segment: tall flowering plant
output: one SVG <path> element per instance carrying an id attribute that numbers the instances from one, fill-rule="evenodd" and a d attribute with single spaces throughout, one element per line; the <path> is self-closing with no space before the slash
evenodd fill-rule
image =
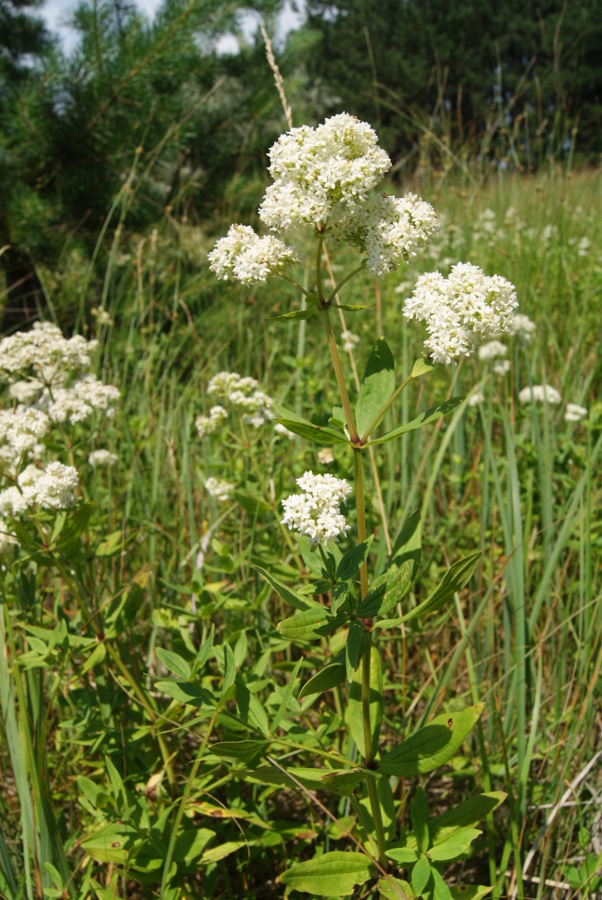
<path id="1" fill-rule="evenodd" d="M 292 587 L 262 568 L 259 573 L 294 611 L 277 626 L 282 638 L 302 648 L 340 631 L 342 650 L 301 685 L 297 701 L 310 705 L 324 692 L 347 685 L 346 723 L 361 756 L 350 758 L 315 748 L 322 767 L 301 770 L 271 755 L 287 740 L 280 738 L 290 697 L 271 723 L 259 710 L 245 719 L 257 733 L 255 738 L 211 744 L 212 755 L 246 768 L 248 777 L 347 796 L 356 814 L 356 823 L 346 831 L 352 850 L 323 852 L 291 867 L 279 878 L 288 888 L 314 896 L 344 896 L 374 877 L 382 896 L 423 898 L 480 897 L 489 891 L 484 887 L 450 886 L 442 874 L 447 864 L 465 856 L 480 830 L 475 826 L 505 799 L 502 793 L 481 794 L 438 816 L 431 816 L 425 792 L 417 787 L 410 805 L 411 829 L 400 827 L 392 786 L 399 780 L 430 773 L 449 761 L 470 733 L 483 711 L 483 704 L 438 716 L 403 741 L 388 747 L 382 743 L 383 679 L 379 642 L 385 631 L 443 608 L 470 579 L 481 555 L 476 552 L 453 564 L 431 595 L 410 609 L 402 603 L 417 575 L 421 552 L 420 516 L 411 517 L 398 538 L 383 571 L 374 576 L 369 570 L 372 535 L 366 531 L 364 461 L 366 451 L 437 420 L 461 402 L 462 398 L 449 399 L 387 433 L 380 431 L 386 412 L 412 381 L 425 375 L 437 364 L 447 364 L 473 353 L 482 342 L 511 331 L 517 299 L 513 286 L 501 276 L 489 277 L 471 263 L 458 263 L 447 279 L 437 272 L 421 276 L 403 314 L 426 324 L 425 357 L 417 360 L 409 376 L 398 385 L 392 352 L 382 337 L 372 348 L 357 398 L 350 396 L 331 321 L 333 308 L 361 309 L 338 304 L 339 290 L 364 269 L 381 278 L 412 259 L 438 227 L 435 209 L 413 194 L 399 197 L 372 193 L 392 164 L 371 127 L 344 113 L 316 127 L 291 128 L 269 151 L 272 181 L 259 208 L 260 219 L 273 233 L 261 237 L 247 226 L 233 225 L 208 256 L 217 278 L 238 280 L 244 284 L 265 283 L 270 274 L 294 284 L 306 299 L 303 307 L 279 318 L 319 320 L 329 349 L 341 402 L 326 428 L 274 404 L 271 411 L 285 429 L 318 444 L 346 446 L 354 459 L 354 483 L 309 471 L 297 480 L 300 491 L 283 500 L 283 524 L 299 534 L 299 549 L 312 576 L 310 586 Z M 322 270 L 324 242 L 332 246 L 351 245 L 362 259 L 330 292 L 325 289 Z M 285 242 L 291 233 L 306 230 L 315 236 L 315 269 L 312 290 L 304 289 L 291 274 L 299 253 Z M 345 502 L 355 497 L 356 522 L 350 525 Z M 236 689 L 236 704 L 250 700 Z M 299 672 L 300 661 L 290 682 L 291 691 Z M 224 679 L 229 677 L 225 650 Z"/>

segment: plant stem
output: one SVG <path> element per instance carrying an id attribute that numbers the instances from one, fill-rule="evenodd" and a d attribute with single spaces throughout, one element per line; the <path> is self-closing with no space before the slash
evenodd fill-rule
<path id="1" fill-rule="evenodd" d="M 320 312 L 322 316 L 328 344 L 333 364 L 350 439 L 354 445 L 360 441 L 354 420 L 348 393 L 345 383 L 344 375 L 332 326 L 329 316 L 328 308 L 320 308 Z"/>

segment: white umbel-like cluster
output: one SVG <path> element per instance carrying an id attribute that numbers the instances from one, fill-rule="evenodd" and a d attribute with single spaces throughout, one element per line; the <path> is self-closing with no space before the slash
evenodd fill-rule
<path id="1" fill-rule="evenodd" d="M 533 402 L 547 403 L 551 405 L 557 405 L 562 402 L 562 398 L 559 392 L 549 385 L 534 385 L 528 386 L 520 391 L 518 397 L 520 403 L 525 404 Z"/>
<path id="2" fill-rule="evenodd" d="M 242 377 L 234 372 L 220 372 L 210 380 L 207 390 L 208 394 L 217 398 L 228 401 L 244 413 L 243 418 L 244 422 L 258 428 L 272 420 L 273 416 L 271 409 L 273 402 L 269 396 L 259 389 L 259 383 L 252 377 Z"/>
<path id="3" fill-rule="evenodd" d="M 387 153 L 378 146 L 378 137 L 369 125 L 345 113 L 331 117 L 316 128 L 302 126 L 282 135 L 269 152 L 271 162 L 269 170 L 275 183 L 269 187 L 259 210 L 260 219 L 274 231 L 284 231 L 302 225 L 323 229 L 337 204 L 354 204 L 363 203 L 392 165 Z"/>
<path id="4" fill-rule="evenodd" d="M 95 375 L 91 374 L 72 384 L 70 388 L 60 387 L 54 390 L 52 396 L 48 403 L 48 414 L 51 420 L 57 422 L 69 421 L 72 425 L 84 421 L 96 411 L 104 412 L 108 418 L 112 418 L 115 413 L 114 404 L 120 399 L 120 390 L 114 386 L 105 384 L 97 379 Z"/>
<path id="5" fill-rule="evenodd" d="M 530 343 L 537 328 L 536 324 L 526 315 L 518 312 L 513 318 L 510 332 L 513 336 L 517 336 L 523 339 L 526 343 Z"/>
<path id="6" fill-rule="evenodd" d="M 85 371 L 91 367 L 91 355 L 97 348 L 97 341 L 88 341 L 81 336 L 77 335 L 69 339 L 64 338 L 59 328 L 51 323 L 35 323 L 31 331 L 19 332 L 0 341 L 0 372 L 11 382 L 14 376 L 31 371 L 42 381 L 47 384 L 61 379 L 66 371 Z"/>
<path id="7" fill-rule="evenodd" d="M 327 545 L 331 541 L 337 542 L 340 536 L 345 536 L 349 529 L 345 517 L 340 510 L 340 504 L 350 496 L 352 489 L 346 480 L 337 478 L 329 474 L 316 474 L 307 470 L 302 477 L 298 478 L 297 483 L 304 493 L 292 495 L 281 501 L 285 512 L 281 523 L 309 538 L 311 546 L 315 547 L 319 544 Z"/>
<path id="8" fill-rule="evenodd" d="M 588 409 L 577 404 L 572 403 L 568 403 L 565 410 L 564 419 L 568 422 L 579 422 L 588 415 Z"/>
<path id="9" fill-rule="evenodd" d="M 217 429 L 222 421 L 228 417 L 227 411 L 221 405 L 216 405 L 211 408 L 209 412 L 209 416 L 199 415 L 195 418 L 195 425 L 198 435 L 202 438 L 214 433 Z"/>
<path id="10" fill-rule="evenodd" d="M 18 459 L 22 454 L 32 451 L 49 430 L 50 424 L 49 417 L 42 411 L 20 405 L 16 410 L 0 410 L 0 441 L 6 441 Z"/>
<path id="11" fill-rule="evenodd" d="M 294 248 L 288 247 L 280 240 L 270 235 L 259 237 L 250 226 L 235 224 L 230 227 L 227 236 L 217 242 L 214 249 L 208 255 L 211 270 L 222 280 L 227 280 L 231 277 L 245 284 L 258 283 L 265 283 L 269 275 L 282 269 L 299 259 Z"/>
<path id="12" fill-rule="evenodd" d="M 408 318 L 426 322 L 429 336 L 424 343 L 434 362 L 448 364 L 462 356 L 470 356 L 481 341 L 510 331 L 514 310 L 518 304 L 514 286 L 501 276 L 486 276 L 480 268 L 469 263 L 460 263 L 453 267 L 449 277 L 445 278 L 438 272 L 420 276 L 412 295 L 404 304 L 404 314 Z"/>
<path id="13" fill-rule="evenodd" d="M 106 449 L 98 449 L 90 453 L 88 457 L 88 462 L 92 468 L 105 467 L 111 466 L 118 462 L 118 455 Z"/>
<path id="14" fill-rule="evenodd" d="M 235 485 L 229 482 L 212 477 L 210 477 L 205 480 L 205 487 L 207 491 L 213 499 L 220 503 L 227 502 L 231 497 L 235 489 Z"/>
<path id="15" fill-rule="evenodd" d="M 480 346 L 478 352 L 478 356 L 481 361 L 492 360 L 506 356 L 508 348 L 499 341 L 495 340 L 486 343 Z"/>
<path id="16" fill-rule="evenodd" d="M 46 509 L 66 509 L 75 505 L 77 499 L 75 492 L 79 483 L 78 473 L 75 468 L 54 461 L 42 469 L 29 464 L 17 478 L 17 485 L 8 488 L 0 493 L 0 516 L 16 516 L 36 505 Z"/>

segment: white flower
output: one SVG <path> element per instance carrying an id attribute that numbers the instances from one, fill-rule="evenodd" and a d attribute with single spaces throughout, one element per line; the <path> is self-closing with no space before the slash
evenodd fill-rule
<path id="1" fill-rule="evenodd" d="M 577 422 L 584 418 L 588 413 L 588 409 L 577 404 L 568 403 L 564 415 L 565 421 L 570 422 Z"/>
<path id="2" fill-rule="evenodd" d="M 341 332 L 341 337 L 343 341 L 343 351 L 351 353 L 360 340 L 359 336 L 356 335 L 349 330 L 345 330 Z"/>
<path id="3" fill-rule="evenodd" d="M 213 376 L 209 382 L 207 389 L 208 395 L 214 395 L 220 399 L 224 399 L 228 398 L 231 392 L 239 387 L 241 378 L 236 372 L 221 372 Z M 254 386 L 258 386 L 258 382 L 254 381 Z"/>
<path id="4" fill-rule="evenodd" d="M 562 399 L 560 393 L 555 389 L 547 385 L 534 385 L 533 387 L 528 386 L 519 392 L 518 398 L 520 403 L 524 404 L 532 402 L 546 402 L 552 405 L 557 405 L 561 403 Z"/>
<path id="5" fill-rule="evenodd" d="M 295 433 L 286 428 L 283 424 L 277 423 L 274 427 L 274 431 L 280 435 L 289 439 L 290 440 L 294 440 L 296 437 Z"/>
<path id="6" fill-rule="evenodd" d="M 204 437 L 215 432 L 221 422 L 228 417 L 228 413 L 222 406 L 216 405 L 211 408 L 208 416 L 200 415 L 196 417 L 195 424 L 199 437 Z"/>
<path id="7" fill-rule="evenodd" d="M 235 485 L 229 482 L 212 477 L 210 477 L 205 480 L 205 487 L 208 493 L 218 502 L 227 502 L 231 497 L 235 489 Z"/>
<path id="8" fill-rule="evenodd" d="M 88 457 L 88 463 L 94 468 L 101 466 L 110 466 L 118 462 L 118 455 L 106 449 L 100 449 L 91 452 Z"/>
<path id="9" fill-rule="evenodd" d="M 526 314 L 516 313 L 513 318 L 511 326 L 510 333 L 523 339 L 526 343 L 530 343 L 534 332 L 536 331 L 537 326 Z"/>
<path id="10" fill-rule="evenodd" d="M 362 203 L 392 165 L 385 151 L 378 147 L 378 137 L 369 125 L 345 113 L 332 117 L 316 128 L 302 126 L 282 135 L 269 152 L 271 162 L 269 170 L 275 183 L 269 187 L 259 210 L 260 219 L 273 230 L 284 231 L 300 225 L 306 225 L 321 229 L 325 226 L 334 208 L 338 205 Z"/>
<path id="11" fill-rule="evenodd" d="M 256 379 L 249 377 L 242 377 L 236 373 L 222 372 L 211 378 L 206 392 L 221 399 L 225 399 L 244 412 L 243 421 L 257 428 L 271 421 L 274 417 L 271 409 L 273 402 L 269 396 L 259 389 Z M 206 428 L 206 421 L 201 421 L 201 427 Z"/>
<path id="12" fill-rule="evenodd" d="M 478 354 L 479 359 L 483 361 L 505 356 L 507 353 L 507 347 L 499 341 L 495 340 L 484 344 L 479 347 Z"/>
<path id="13" fill-rule="evenodd" d="M 22 406 L 18 406 L 17 411 L 7 410 L 0 411 L 0 440 L 5 440 L 13 449 L 16 456 L 32 450 L 47 433 L 50 425 L 49 417 L 43 412 L 39 410 Z"/>
<path id="14" fill-rule="evenodd" d="M 395 269 L 400 260 L 407 261 L 416 256 L 416 249 L 425 244 L 428 238 L 439 226 L 433 207 L 410 192 L 404 198 L 382 195 L 363 205 L 358 205 L 347 211 L 328 228 L 336 242 L 345 241 L 358 246 L 366 252 L 366 267 L 372 273 L 381 276 Z"/>
<path id="15" fill-rule="evenodd" d="M 512 284 L 500 276 L 486 276 L 480 268 L 469 263 L 460 263 L 453 267 L 449 277 L 445 278 L 438 272 L 420 276 L 411 298 L 404 302 L 404 316 L 426 322 L 429 335 L 424 344 L 435 362 L 448 364 L 461 356 L 470 356 L 481 339 L 509 332 L 514 310 L 517 305 L 516 293 Z"/>
<path id="16" fill-rule="evenodd" d="M 579 242 L 578 247 L 578 254 L 580 257 L 584 257 L 588 255 L 591 247 L 591 241 L 587 237 L 583 237 Z"/>
<path id="17" fill-rule="evenodd" d="M 17 486 L 11 486 L 0 493 L 0 516 L 4 517 L 9 516 L 15 517 L 25 511 L 31 504 L 29 500 Z"/>
<path id="18" fill-rule="evenodd" d="M 485 397 L 481 390 L 476 389 L 470 396 L 467 401 L 468 406 L 474 407 L 481 403 L 485 402 Z"/>
<path id="19" fill-rule="evenodd" d="M 328 447 L 325 447 L 318 452 L 317 457 L 318 461 L 323 465 L 331 465 L 334 461 L 334 455 L 332 449 Z"/>
<path id="20" fill-rule="evenodd" d="M 73 424 L 83 421 L 93 414 L 95 410 L 104 412 L 109 419 L 114 415 L 114 405 L 120 396 L 120 390 L 114 386 L 105 384 L 97 379 L 95 375 L 87 375 L 82 380 L 74 382 L 72 386 L 68 388 L 61 387 L 53 391 L 52 398 L 48 403 L 48 414 L 51 420 L 58 422 L 68 421 Z"/>
<path id="21" fill-rule="evenodd" d="M 44 508 L 53 509 L 63 509 L 72 507 L 77 502 L 75 492 L 79 483 L 78 474 L 74 467 L 64 465 L 56 461 L 47 465 L 45 470 L 41 470 L 32 465 L 28 466 L 18 477 L 18 483 L 29 506 L 36 502 Z"/>
<path id="22" fill-rule="evenodd" d="M 35 375 L 46 383 L 50 383 L 64 377 L 65 371 L 87 371 L 91 365 L 91 355 L 97 348 L 97 341 L 88 341 L 81 336 L 77 335 L 69 339 L 64 338 L 59 328 L 51 323 L 35 323 L 32 329 L 26 332 L 18 332 L 0 341 L 0 370 L 10 381 L 15 373 L 24 373 L 32 369 Z"/>
<path id="23" fill-rule="evenodd" d="M 510 371 L 511 365 L 509 360 L 499 360 L 494 362 L 492 367 L 495 374 L 501 377 L 505 375 Z"/>
<path id="24" fill-rule="evenodd" d="M 336 541 L 349 530 L 345 517 L 340 511 L 340 503 L 349 497 L 353 488 L 343 479 L 338 479 L 330 474 L 322 475 L 306 471 L 304 475 L 296 480 L 304 493 L 289 496 L 282 501 L 285 513 L 281 523 L 309 538 L 312 547 L 322 544 L 326 545 L 331 541 Z"/>
<path id="25" fill-rule="evenodd" d="M 269 274 L 273 273 L 298 260 L 296 251 L 271 235 L 259 237 L 250 226 L 232 225 L 229 230 L 227 236 L 217 242 L 213 251 L 208 254 L 211 269 L 219 279 L 226 280 L 231 276 L 245 284 L 256 282 L 265 283 Z"/>
<path id="26" fill-rule="evenodd" d="M 30 405 L 44 387 L 43 383 L 37 379 L 15 381 L 11 384 L 8 391 L 10 397 L 17 400 L 20 404 Z"/>

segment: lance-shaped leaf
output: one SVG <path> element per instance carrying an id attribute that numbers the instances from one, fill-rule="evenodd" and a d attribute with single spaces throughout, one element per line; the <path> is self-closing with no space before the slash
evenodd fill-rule
<path id="1" fill-rule="evenodd" d="M 279 623 L 277 627 L 282 636 L 293 641 L 304 641 L 313 640 L 329 634 L 345 623 L 347 616 L 333 616 L 325 607 L 316 607 L 297 614 Z"/>
<path id="2" fill-rule="evenodd" d="M 360 389 L 355 412 L 357 432 L 362 437 L 377 418 L 386 404 L 392 398 L 395 388 L 394 358 L 384 338 L 380 338 L 374 346 L 367 363 Z"/>
<path id="3" fill-rule="evenodd" d="M 321 780 L 322 786 L 338 796 L 350 796 L 353 792 L 366 778 L 368 774 L 366 770 L 360 768 L 356 768 L 348 771 L 338 771 L 330 772 L 322 776 Z"/>
<path id="4" fill-rule="evenodd" d="M 482 555 L 480 551 L 476 551 L 463 559 L 458 561 L 451 566 L 438 586 L 427 599 L 403 616 L 393 619 L 386 619 L 377 623 L 377 627 L 382 628 L 393 627 L 409 620 L 422 617 L 438 610 L 454 597 L 455 593 L 465 586 L 473 574 Z"/>
<path id="5" fill-rule="evenodd" d="M 502 804 L 507 796 L 504 792 L 489 792 L 476 795 L 467 799 L 454 808 L 436 817 L 431 820 L 431 830 L 433 846 L 450 838 L 460 829 L 473 827 Z"/>
<path id="6" fill-rule="evenodd" d="M 374 535 L 370 535 L 366 540 L 348 550 L 343 556 L 337 567 L 336 574 L 337 579 L 345 581 L 350 579 L 356 574 L 367 559 L 369 554 Z"/>
<path id="7" fill-rule="evenodd" d="M 430 772 L 449 761 L 472 730 L 483 711 L 483 704 L 478 704 L 459 712 L 441 714 L 396 747 L 384 754 L 379 765 L 379 772 L 404 777 L 409 777 Z"/>
<path id="8" fill-rule="evenodd" d="M 320 790 L 322 786 L 321 778 L 325 771 L 316 768 L 294 767 L 288 766 L 286 771 L 272 766 L 263 766 L 256 769 L 250 770 L 245 773 L 245 777 L 251 778 L 266 784 L 277 785 L 284 785 L 288 787 L 295 788 L 300 784 L 309 790 Z"/>
<path id="9" fill-rule="evenodd" d="M 373 750 L 377 745 L 383 713 L 383 678 L 381 660 L 377 649 L 373 645 L 371 649 L 370 670 L 370 721 Z M 360 669 L 355 675 L 349 691 L 349 698 L 345 716 L 345 720 L 349 727 L 355 742 L 362 756 L 366 756 L 365 749 L 363 719 L 361 698 L 362 684 L 362 673 Z"/>
<path id="10" fill-rule="evenodd" d="M 308 680 L 303 686 L 299 694 L 299 699 L 308 696 L 319 694 L 334 687 L 340 683 L 345 679 L 346 673 L 345 652 L 336 657 Z"/>
<path id="11" fill-rule="evenodd" d="M 215 700 L 211 694 L 206 690 L 194 684 L 187 682 L 172 680 L 170 681 L 160 681 L 155 684 L 155 688 L 159 691 L 166 694 L 177 701 L 186 704 L 199 707 L 204 705 L 211 706 L 215 705 Z"/>
<path id="12" fill-rule="evenodd" d="M 412 369 L 411 376 L 414 379 L 418 378 L 430 373 L 437 365 L 432 361 L 424 358 L 421 358 L 416 361 Z"/>
<path id="13" fill-rule="evenodd" d="M 433 861 L 444 862 L 455 860 L 469 852 L 471 843 L 482 834 L 481 830 L 474 828 L 461 828 L 451 835 L 445 840 L 433 846 L 429 851 L 429 856 Z"/>
<path id="14" fill-rule="evenodd" d="M 286 602 L 298 610 L 304 611 L 319 604 L 311 598 L 299 594 L 293 589 L 286 585 L 269 572 L 262 568 L 256 565 L 250 566 L 257 571 L 270 585 L 277 594 Z"/>
<path id="15" fill-rule="evenodd" d="M 378 889 L 381 895 L 389 900 L 408 900 L 414 896 L 412 888 L 407 881 L 390 876 L 387 878 L 382 878 L 378 883 Z"/>
<path id="16" fill-rule="evenodd" d="M 280 882 L 297 891 L 307 893 L 313 896 L 341 897 L 352 893 L 355 887 L 362 884 L 374 874 L 375 870 L 368 857 L 362 853 L 334 851 L 295 865 L 280 875 Z"/>
<path id="17" fill-rule="evenodd" d="M 283 320 L 302 320 L 307 319 L 314 315 L 317 311 L 315 308 L 311 307 L 304 310 L 294 310 L 284 314 L 268 317 L 268 321 Z"/>
<path id="18" fill-rule="evenodd" d="M 346 653 L 345 657 L 347 682 L 351 683 L 355 672 L 358 668 L 361 659 L 368 648 L 370 641 L 370 637 L 362 625 L 358 620 L 354 620 L 350 625 L 346 645 Z"/>
<path id="19" fill-rule="evenodd" d="M 455 397 L 441 403 L 434 407 L 427 410 L 416 418 L 405 424 L 378 438 L 369 440 L 371 445 L 381 444 L 393 440 L 402 435 L 416 429 L 420 428 L 433 422 L 456 407 L 465 399 L 461 397 Z"/>
<path id="20" fill-rule="evenodd" d="M 330 445 L 333 443 L 339 443 L 348 444 L 349 440 L 344 434 L 331 428 L 315 425 L 299 416 L 289 410 L 274 404 L 273 408 L 276 413 L 276 420 L 294 433 L 307 438 L 318 444 Z"/>
<path id="21" fill-rule="evenodd" d="M 421 555 L 421 528 L 420 513 L 415 513 L 407 522 L 399 535 L 392 552 L 386 571 L 374 581 L 369 592 L 357 608 L 357 615 L 361 618 L 370 618 L 388 613 L 404 597 L 415 579 Z"/>
<path id="22" fill-rule="evenodd" d="M 157 648 L 156 653 L 161 662 L 165 665 L 167 669 L 178 677 L 186 680 L 190 679 L 192 672 L 191 668 L 187 662 L 178 654 L 172 651 L 166 650 L 162 648 Z"/>
<path id="23" fill-rule="evenodd" d="M 243 762 L 249 764 L 267 749 L 269 745 L 269 741 L 251 740 L 241 740 L 239 741 L 232 741 L 220 742 L 210 745 L 209 752 L 215 756 L 232 760 Z"/>

